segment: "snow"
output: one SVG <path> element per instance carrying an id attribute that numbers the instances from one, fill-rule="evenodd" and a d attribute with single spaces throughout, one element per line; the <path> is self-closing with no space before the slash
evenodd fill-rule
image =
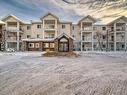
<path id="1" fill-rule="evenodd" d="M 1 52 L 0 55 L 0 95 L 127 95 L 127 53 L 125 52 L 76 52 L 81 54 L 81 56 L 76 58 L 72 57 L 73 58 L 63 57 L 43 57 L 40 55 L 44 52 L 23 52 L 7 53 Z"/>

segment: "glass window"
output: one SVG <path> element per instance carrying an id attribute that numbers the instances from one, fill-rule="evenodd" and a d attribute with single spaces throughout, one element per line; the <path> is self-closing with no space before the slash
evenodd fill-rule
<path id="1" fill-rule="evenodd" d="M 73 27 L 73 31 L 75 29 L 74 25 Z"/>
<path id="2" fill-rule="evenodd" d="M 29 35 L 27 35 L 27 38 L 31 38 L 31 36 Z"/>
<path id="3" fill-rule="evenodd" d="M 40 44 L 39 46 L 39 43 L 34 44 L 37 45 L 34 47 L 39 48 Z"/>
<path id="4" fill-rule="evenodd" d="M 38 26 L 37 24 L 37 28 L 40 29 L 41 27 L 40 23 Z"/>
<path id="5" fill-rule="evenodd" d="M 106 30 L 106 27 L 102 27 L 102 30 Z"/>
<path id="6" fill-rule="evenodd" d="M 106 39 L 106 37 L 107 36 L 103 35 L 103 39 Z"/>
<path id="7" fill-rule="evenodd" d="M 54 48 L 54 43 L 50 43 L 50 48 Z"/>
<path id="8" fill-rule="evenodd" d="M 97 30 L 97 27 L 93 27 L 93 30 Z"/>
<path id="9" fill-rule="evenodd" d="M 49 48 L 49 43 L 44 43 L 44 48 Z"/>
<path id="10" fill-rule="evenodd" d="M 66 28 L 65 27 L 64 23 L 62 26 L 62 29 Z"/>
<path id="11" fill-rule="evenodd" d="M 31 26 L 27 26 L 27 30 L 30 30 L 31 28 Z"/>
<path id="12" fill-rule="evenodd" d="M 34 43 L 29 43 L 29 48 L 34 48 Z"/>
<path id="13" fill-rule="evenodd" d="M 122 45 L 122 49 L 123 48 L 126 46 Z"/>
<path id="14" fill-rule="evenodd" d="M 41 35 L 37 34 L 37 38 L 40 38 L 40 36 Z"/>

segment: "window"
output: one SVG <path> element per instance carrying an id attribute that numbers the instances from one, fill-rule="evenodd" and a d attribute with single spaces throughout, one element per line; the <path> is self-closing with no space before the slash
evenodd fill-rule
<path id="1" fill-rule="evenodd" d="M 31 36 L 29 35 L 27 35 L 27 38 L 31 38 Z"/>
<path id="2" fill-rule="evenodd" d="M 41 27 L 41 25 L 37 25 L 37 28 L 40 29 Z"/>
<path id="3" fill-rule="evenodd" d="M 122 48 L 124 48 L 124 45 L 122 45 Z"/>
<path id="4" fill-rule="evenodd" d="M 97 27 L 93 27 L 93 30 L 97 30 Z"/>
<path id="5" fill-rule="evenodd" d="M 31 28 L 31 26 L 27 26 L 27 30 L 30 30 Z"/>
<path id="6" fill-rule="evenodd" d="M 111 31 L 114 31 L 114 27 L 111 27 Z"/>
<path id="7" fill-rule="evenodd" d="M 92 37 L 95 39 L 98 37 L 95 35 Z"/>
<path id="8" fill-rule="evenodd" d="M 62 25 L 62 29 L 66 28 L 65 27 L 65 25 Z"/>
<path id="9" fill-rule="evenodd" d="M 107 36 L 103 35 L 103 39 L 106 39 L 106 37 Z"/>
<path id="10" fill-rule="evenodd" d="M 102 30 L 106 30 L 106 27 L 102 27 Z"/>
<path id="11" fill-rule="evenodd" d="M 73 31 L 75 29 L 74 25 L 73 27 Z"/>
<path id="12" fill-rule="evenodd" d="M 111 36 L 111 41 L 114 41 L 114 36 Z"/>
<path id="13" fill-rule="evenodd" d="M 39 48 L 39 43 L 36 43 L 35 46 L 37 48 Z"/>
<path id="14" fill-rule="evenodd" d="M 106 48 L 106 45 L 103 44 L 103 48 Z"/>
<path id="15" fill-rule="evenodd" d="M 49 48 L 49 43 L 44 43 L 44 48 Z"/>
<path id="16" fill-rule="evenodd" d="M 37 34 L 37 38 L 40 38 L 40 36 L 41 35 Z"/>
<path id="17" fill-rule="evenodd" d="M 82 38 L 83 42 L 85 40 L 85 36 L 83 34 Z"/>
<path id="18" fill-rule="evenodd" d="M 29 43 L 29 48 L 34 48 L 34 43 Z"/>
<path id="19" fill-rule="evenodd" d="M 50 43 L 50 48 L 54 48 L 54 43 Z"/>

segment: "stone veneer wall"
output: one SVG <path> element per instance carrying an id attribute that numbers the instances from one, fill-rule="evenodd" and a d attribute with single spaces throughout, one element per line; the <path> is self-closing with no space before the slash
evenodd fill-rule
<path id="1" fill-rule="evenodd" d="M 73 39 L 69 38 L 69 52 L 73 51 Z"/>
<path id="2" fill-rule="evenodd" d="M 58 39 L 55 39 L 54 43 L 55 45 L 54 50 L 58 52 Z"/>

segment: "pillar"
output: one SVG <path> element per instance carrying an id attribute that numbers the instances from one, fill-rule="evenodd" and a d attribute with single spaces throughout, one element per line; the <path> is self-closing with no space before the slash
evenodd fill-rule
<path id="1" fill-rule="evenodd" d="M 124 24 L 126 24 L 125 27 L 125 52 L 127 49 L 127 23 Z"/>
<path id="2" fill-rule="evenodd" d="M 20 30 L 19 32 L 20 25 L 19 27 L 19 22 L 17 22 L 17 32 L 16 30 L 17 34 L 17 51 L 19 51 L 19 42 L 20 44 L 19 38 L 19 34 Z"/>
<path id="3" fill-rule="evenodd" d="M 116 51 L 116 23 L 114 23 L 114 51 Z"/>
<path id="4" fill-rule="evenodd" d="M 56 38 L 58 34 L 57 33 L 57 20 L 55 20 L 55 36 Z"/>
<path id="5" fill-rule="evenodd" d="M 44 23 L 45 25 L 44 20 L 43 18 L 43 32 L 42 30 L 43 34 L 42 37 L 44 40 L 44 32 L 45 28 Z"/>
<path id="6" fill-rule="evenodd" d="M 94 33 L 93 26 L 93 22 L 92 24 L 92 52 L 94 50 L 93 45 L 94 47 L 94 38 L 93 40 Z"/>
<path id="7" fill-rule="evenodd" d="M 82 21 L 81 24 L 81 30 L 80 28 L 81 36 L 81 52 L 82 50 Z"/>

